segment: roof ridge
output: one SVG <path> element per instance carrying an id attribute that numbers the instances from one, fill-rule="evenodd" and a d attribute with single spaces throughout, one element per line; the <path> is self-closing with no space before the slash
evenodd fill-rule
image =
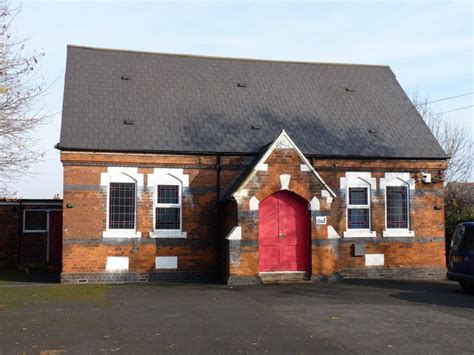
<path id="1" fill-rule="evenodd" d="M 287 60 L 267 59 L 236 57 L 232 57 L 200 55 L 177 53 L 169 53 L 146 51 L 123 49 L 109 48 L 95 47 L 89 46 L 68 44 L 67 47 L 102 51 L 106 51 L 130 53 L 152 55 L 172 56 L 176 57 L 197 58 L 219 60 L 246 61 L 291 64 L 306 64 L 313 65 L 311 64 L 342 66 L 351 66 L 374 67 L 382 67 L 389 68 L 389 65 L 377 64 L 346 63 L 328 62 L 315 62 L 307 61 Z"/>

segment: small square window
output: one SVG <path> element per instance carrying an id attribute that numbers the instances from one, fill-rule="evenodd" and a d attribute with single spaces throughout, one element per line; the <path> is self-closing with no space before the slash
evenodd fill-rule
<path id="1" fill-rule="evenodd" d="M 37 232 L 45 232 L 48 230 L 47 225 L 47 211 L 41 210 L 25 210 L 24 215 L 24 231 Z"/>

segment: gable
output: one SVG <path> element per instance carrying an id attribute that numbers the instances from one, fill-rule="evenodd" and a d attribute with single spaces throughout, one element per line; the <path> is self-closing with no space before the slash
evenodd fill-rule
<path id="1" fill-rule="evenodd" d="M 285 131 L 286 130 L 282 130 L 278 137 L 274 141 L 253 164 L 242 179 L 233 188 L 230 195 L 235 198 L 239 198 L 246 188 L 248 184 L 255 176 L 260 171 L 264 171 L 268 172 L 270 163 L 278 172 L 279 186 L 281 190 L 289 189 L 290 182 L 292 177 L 289 173 L 290 170 L 310 173 L 313 179 L 317 180 L 326 191 L 334 198 L 336 198 L 334 191 L 327 185 L 308 160 Z M 282 151 L 282 154 L 277 154 Z"/>

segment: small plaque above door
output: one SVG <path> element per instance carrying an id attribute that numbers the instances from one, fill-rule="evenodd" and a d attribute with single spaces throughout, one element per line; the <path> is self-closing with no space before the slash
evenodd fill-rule
<path id="1" fill-rule="evenodd" d="M 327 223 L 327 217 L 325 216 L 316 216 L 316 224 L 321 225 L 323 225 Z"/>

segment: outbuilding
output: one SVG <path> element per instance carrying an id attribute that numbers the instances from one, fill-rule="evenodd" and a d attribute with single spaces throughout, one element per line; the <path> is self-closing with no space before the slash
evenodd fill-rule
<path id="1" fill-rule="evenodd" d="M 18 267 L 41 268 L 48 266 L 54 270 L 60 270 L 62 261 L 62 199 L 30 199 L 2 198 L 0 202 L 0 268 L 14 268 Z"/>

